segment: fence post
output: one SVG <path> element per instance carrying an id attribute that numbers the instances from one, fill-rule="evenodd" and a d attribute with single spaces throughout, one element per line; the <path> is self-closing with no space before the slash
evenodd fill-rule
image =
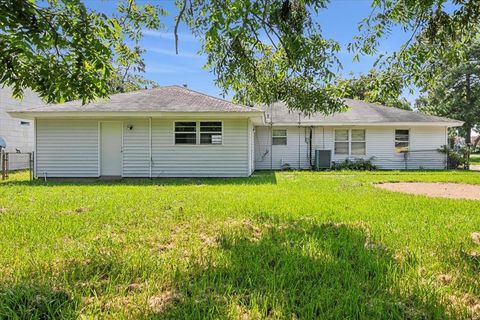
<path id="1" fill-rule="evenodd" d="M 470 150 L 468 146 L 465 153 L 465 169 L 468 170 L 470 169 Z"/>
<path id="2" fill-rule="evenodd" d="M 31 182 L 33 180 L 32 171 L 32 152 L 27 153 L 29 154 L 29 176 Z"/>
<path id="3" fill-rule="evenodd" d="M 32 151 L 30 154 L 31 158 L 30 165 L 30 170 L 32 177 L 32 182 L 35 178 L 35 151 Z"/>
<path id="4" fill-rule="evenodd" d="M 5 172 L 5 152 L 2 150 L 0 150 L 0 158 L 1 166 L 2 176 L 2 180 L 5 180 L 6 179 Z"/>
<path id="5" fill-rule="evenodd" d="M 5 174 L 7 180 L 9 177 L 9 154 L 7 151 L 5 154 Z"/>

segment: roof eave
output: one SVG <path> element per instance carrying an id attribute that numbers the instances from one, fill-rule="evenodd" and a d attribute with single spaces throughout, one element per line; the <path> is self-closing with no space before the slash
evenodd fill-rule
<path id="1" fill-rule="evenodd" d="M 47 118 L 111 118 L 131 117 L 138 118 L 153 117 L 151 118 L 160 117 L 164 118 L 181 117 L 211 117 L 213 116 L 227 118 L 246 118 L 259 117 L 263 116 L 263 111 L 256 111 L 250 110 L 241 112 L 235 111 L 208 111 L 186 112 L 149 112 L 127 111 L 129 112 L 121 111 L 95 111 L 91 112 L 87 111 L 40 111 L 42 112 L 34 111 L 9 111 L 8 114 L 13 117 L 24 119 Z"/>

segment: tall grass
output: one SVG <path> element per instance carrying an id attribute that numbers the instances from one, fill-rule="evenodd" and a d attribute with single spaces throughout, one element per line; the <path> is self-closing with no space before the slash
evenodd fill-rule
<path id="1" fill-rule="evenodd" d="M 471 318 L 480 316 L 480 269 L 479 246 L 470 239 L 471 232 L 480 231 L 479 201 L 429 198 L 385 191 L 373 187 L 373 183 L 389 181 L 430 181 L 480 184 L 480 173 L 453 172 L 336 172 L 332 173 L 306 172 L 256 173 L 253 177 L 241 179 L 166 179 L 152 180 L 29 182 L 23 173 L 16 174 L 0 185 L 0 318 L 139 318 L 180 319 L 229 318 L 233 319 L 392 318 Z"/>

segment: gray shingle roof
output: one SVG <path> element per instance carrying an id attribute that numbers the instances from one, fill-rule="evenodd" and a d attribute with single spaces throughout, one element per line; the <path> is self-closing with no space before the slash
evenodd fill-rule
<path id="1" fill-rule="evenodd" d="M 117 94 L 112 95 L 107 99 L 82 105 L 81 101 L 73 101 L 61 104 L 52 104 L 40 107 L 17 110 L 23 112 L 129 112 L 242 112 L 259 112 L 261 110 L 235 104 L 231 102 L 201 93 L 179 86 L 166 86 L 164 87 Z"/>
<path id="2" fill-rule="evenodd" d="M 388 107 L 372 103 L 349 99 L 344 99 L 345 103 L 348 107 L 347 111 L 337 113 L 327 116 L 318 113 L 308 116 L 303 115 L 297 111 L 290 111 L 284 103 L 277 103 L 273 104 L 271 110 L 267 107 L 262 108 L 266 111 L 267 118 L 266 122 L 270 122 L 271 115 L 273 123 L 297 123 L 300 121 L 305 124 L 312 123 L 339 124 L 343 123 L 348 124 L 357 124 L 394 123 L 408 123 L 412 122 L 425 123 L 457 123 L 461 125 L 461 121 L 440 117 L 428 115 L 417 112 Z"/>

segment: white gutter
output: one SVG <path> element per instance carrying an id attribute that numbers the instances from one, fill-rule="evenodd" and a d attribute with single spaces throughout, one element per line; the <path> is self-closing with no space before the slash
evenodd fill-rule
<path id="1" fill-rule="evenodd" d="M 335 123 L 321 122 L 303 122 L 299 124 L 298 122 L 286 123 L 271 123 L 267 124 L 279 127 L 294 127 L 303 126 L 307 127 L 314 126 L 329 127 L 327 126 L 346 127 L 354 127 L 377 126 L 430 126 L 451 127 L 455 127 L 462 126 L 464 122 L 457 122 L 376 122 L 372 123 L 364 122 L 345 122 L 341 123 L 339 122 Z"/>

